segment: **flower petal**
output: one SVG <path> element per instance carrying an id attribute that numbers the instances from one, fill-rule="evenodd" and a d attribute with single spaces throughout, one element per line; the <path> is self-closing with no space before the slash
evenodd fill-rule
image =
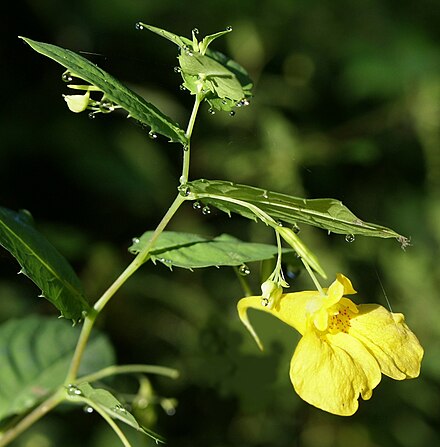
<path id="1" fill-rule="evenodd" d="M 255 331 L 248 318 L 247 312 L 248 308 L 253 308 L 259 310 L 268 311 L 265 307 L 261 305 L 261 297 L 255 296 L 247 297 L 241 299 L 237 304 L 237 308 L 240 319 L 245 326 L 251 334 L 260 349 L 263 350 L 263 346 L 261 342 L 259 337 Z"/>
<path id="2" fill-rule="evenodd" d="M 359 313 L 350 320 L 351 326 L 349 330 L 349 334 L 361 341 L 377 360 L 383 373 L 384 374 L 396 380 L 402 380 L 406 378 L 413 378 L 419 376 L 421 363 L 424 351 L 417 338 L 405 323 L 403 314 L 398 314 L 392 313 L 381 306 L 373 304 L 358 305 Z"/>
<path id="3" fill-rule="evenodd" d="M 63 95 L 63 97 L 66 102 L 68 107 L 71 111 L 75 113 L 79 113 L 87 109 L 88 103 L 89 105 L 90 95 L 90 91 L 89 93 L 88 89 L 84 95 Z"/>
<path id="4" fill-rule="evenodd" d="M 370 399 L 373 389 L 380 381 L 381 377 L 379 365 L 373 357 L 360 342 L 344 333 L 339 333 L 321 338 L 315 330 L 308 330 L 299 343 L 292 358 L 290 370 L 290 377 L 293 385 L 299 396 L 307 402 L 323 410 L 339 415 L 347 416 L 355 413 L 358 407 L 358 399 L 360 393 L 364 399 Z"/>
<path id="5" fill-rule="evenodd" d="M 337 276 L 337 281 L 341 283 L 343 285 L 344 289 L 343 295 L 357 294 L 355 293 L 357 293 L 355 289 L 354 289 L 350 280 L 344 275 L 340 273 L 338 273 Z"/>

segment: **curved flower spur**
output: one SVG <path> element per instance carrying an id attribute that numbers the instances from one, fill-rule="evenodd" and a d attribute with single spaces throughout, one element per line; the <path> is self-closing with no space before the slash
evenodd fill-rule
<path id="1" fill-rule="evenodd" d="M 290 366 L 290 378 L 295 390 L 303 400 L 323 410 L 337 415 L 348 416 L 357 412 L 359 394 L 365 400 L 371 398 L 373 389 L 380 383 L 381 373 L 397 380 L 418 377 L 424 350 L 415 335 L 405 323 L 403 314 L 391 312 L 377 304 L 357 304 L 344 296 L 356 293 L 349 279 L 342 274 L 338 274 L 336 280 L 322 293 L 318 291 L 307 291 L 284 294 L 278 297 L 274 306 L 266 306 L 267 297 L 253 296 L 241 299 L 237 306 L 240 319 L 253 336 L 259 347 L 263 349 L 259 338 L 248 319 L 247 311 L 250 307 L 273 315 L 297 330 L 302 336 L 293 355 Z"/>

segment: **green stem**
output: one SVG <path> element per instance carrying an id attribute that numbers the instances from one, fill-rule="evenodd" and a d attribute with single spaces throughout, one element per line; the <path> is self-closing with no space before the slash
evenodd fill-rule
<path id="1" fill-rule="evenodd" d="M 301 260 L 306 269 L 308 273 L 315 285 L 317 289 L 321 295 L 325 295 L 324 291 L 310 266 L 309 265 L 302 257 Z"/>
<path id="2" fill-rule="evenodd" d="M 157 239 L 164 230 L 166 226 L 182 204 L 186 199 L 178 193 L 176 198 L 158 225 L 149 241 L 143 249 L 138 254 L 135 258 L 116 280 L 104 293 L 94 306 L 94 313 L 86 316 L 75 351 L 70 367 L 69 371 L 66 377 L 65 384 L 71 383 L 75 381 L 77 376 L 81 360 L 97 316 L 103 309 L 108 302 L 119 289 L 144 262 L 148 259 L 150 251 Z"/>
<path id="3" fill-rule="evenodd" d="M 169 377 L 175 379 L 179 376 L 179 372 L 176 370 L 171 368 L 155 365 L 143 365 L 133 364 L 131 365 L 116 365 L 110 366 L 94 373 L 84 376 L 78 379 L 78 380 L 86 382 L 91 382 L 99 380 L 106 377 L 120 374 L 135 373 L 155 374 L 164 376 Z"/>
<path id="4" fill-rule="evenodd" d="M 107 414 L 105 410 L 98 405 L 88 399 L 84 399 L 84 402 L 96 411 L 109 425 L 113 430 L 120 440 L 125 447 L 132 447 L 130 443 L 122 431 L 111 417 Z"/>
<path id="5" fill-rule="evenodd" d="M 200 93 L 195 96 L 195 100 L 185 135 L 187 138 L 188 142 L 184 149 L 182 172 L 180 180 L 180 184 L 184 184 L 188 182 L 189 174 L 190 158 L 191 146 L 190 148 L 191 142 L 191 137 L 197 115 L 199 107 L 203 99 Z"/>
<path id="6" fill-rule="evenodd" d="M 253 295 L 253 293 L 249 284 L 245 277 L 243 277 L 240 273 L 238 268 L 234 266 L 234 270 L 241 286 L 243 290 L 244 294 L 244 296 L 248 297 Z"/>
<path id="7" fill-rule="evenodd" d="M 0 436 L 0 447 L 4 447 L 11 442 L 18 436 L 26 430 L 46 414 L 58 405 L 64 400 L 65 393 L 64 392 L 64 387 L 59 389 L 52 395 L 29 413 L 14 426 L 4 432 L 4 434 Z"/>

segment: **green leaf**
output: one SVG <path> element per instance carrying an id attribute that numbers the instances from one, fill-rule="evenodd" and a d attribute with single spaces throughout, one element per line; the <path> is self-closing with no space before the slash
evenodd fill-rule
<path id="1" fill-rule="evenodd" d="M 213 239 L 209 239 L 198 235 L 168 231 L 161 234 L 151 251 L 150 257 L 153 262 L 159 261 L 170 268 L 174 266 L 191 269 L 215 266 L 238 266 L 250 262 L 259 261 L 272 258 L 277 254 L 277 247 L 265 244 L 243 242 L 229 235 L 224 234 Z M 142 250 L 152 236 L 153 232 L 147 231 L 128 249 L 135 254 Z"/>
<path id="2" fill-rule="evenodd" d="M 60 311 L 62 316 L 75 322 L 83 318 L 83 313 L 92 310 L 85 300 L 81 282 L 67 261 L 50 243 L 45 237 L 34 228 L 30 214 L 24 211 L 16 212 L 0 207 L 0 244 L 14 256 L 21 266 L 21 271 L 41 288 L 43 297 L 47 299 Z"/>
<path id="3" fill-rule="evenodd" d="M 234 212 L 253 220 L 257 220 L 255 213 L 251 211 L 247 205 L 255 206 L 274 219 L 294 225 L 298 223 L 303 223 L 318 227 L 334 233 L 352 235 L 359 235 L 386 238 L 396 238 L 404 249 L 409 243 L 409 239 L 388 228 L 361 220 L 339 201 L 334 199 L 304 199 L 245 185 L 236 184 L 224 181 L 202 179 L 191 182 L 186 185 L 191 193 L 187 197 L 191 200 L 199 200 L 208 205 L 212 205 L 227 213 Z"/>
<path id="4" fill-rule="evenodd" d="M 69 70 L 71 76 L 80 78 L 95 86 L 104 93 L 105 100 L 118 105 L 127 111 L 130 117 L 134 118 L 143 124 L 151 127 L 151 131 L 168 137 L 173 142 L 179 142 L 184 145 L 188 143 L 184 132 L 177 123 L 174 122 L 153 105 L 149 103 L 136 93 L 125 86 L 118 80 L 83 57 L 69 50 L 50 44 L 35 41 L 27 38 L 20 37 L 36 51 L 54 60 Z"/>
<path id="5" fill-rule="evenodd" d="M 84 382 L 73 386 L 74 392 L 70 393 L 72 397 L 71 401 L 80 400 L 88 404 L 93 408 L 97 407 L 107 413 L 111 417 L 120 421 L 153 438 L 157 442 L 164 442 L 163 438 L 150 430 L 140 425 L 135 418 L 122 404 L 116 397 L 107 390 L 93 387 L 87 382 Z"/>
<path id="6" fill-rule="evenodd" d="M 21 319 L 11 320 L 0 326 L 0 420 L 13 415 L 20 415 L 33 407 L 64 383 L 79 335 L 79 328 L 73 327 L 66 321 L 43 317 L 31 316 Z M 80 369 L 80 375 L 89 374 L 114 363 L 114 353 L 111 344 L 104 335 L 94 332 L 87 346 Z"/>
<path id="7" fill-rule="evenodd" d="M 183 81 L 183 86 L 194 95 L 203 93 L 210 106 L 218 110 L 230 111 L 234 108 L 249 104 L 246 98 L 252 96 L 251 91 L 253 84 L 245 69 L 236 62 L 219 52 L 210 50 L 207 46 L 215 39 L 232 31 L 227 30 L 206 36 L 201 42 L 197 42 L 195 34 L 192 40 L 186 38 L 147 24 L 139 23 L 140 28 L 145 28 L 163 37 L 177 45 L 181 51 L 178 57 Z"/>

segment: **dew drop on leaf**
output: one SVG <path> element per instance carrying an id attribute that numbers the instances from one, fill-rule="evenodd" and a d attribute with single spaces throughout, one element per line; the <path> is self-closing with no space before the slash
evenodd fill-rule
<path id="1" fill-rule="evenodd" d="M 88 414 L 94 413 L 92 412 L 94 411 L 92 407 L 88 405 L 87 405 L 83 407 L 83 411 Z"/>
<path id="2" fill-rule="evenodd" d="M 232 26 L 227 26 L 226 31 L 230 32 L 231 30 L 232 32 Z"/>
<path id="3" fill-rule="evenodd" d="M 136 30 L 143 30 L 144 28 L 144 27 L 141 22 L 137 22 L 135 25 Z"/>
<path id="4" fill-rule="evenodd" d="M 157 138 L 157 134 L 153 131 L 151 131 L 153 130 L 149 131 L 149 136 L 151 139 L 155 139 Z"/>
<path id="5" fill-rule="evenodd" d="M 207 215 L 211 214 L 211 211 L 209 207 L 208 206 L 204 206 L 202 209 L 202 213 L 203 215 Z"/>
<path id="6" fill-rule="evenodd" d="M 345 237 L 345 241 L 351 243 L 355 241 L 355 235 L 351 234 L 347 234 Z"/>
<path id="7" fill-rule="evenodd" d="M 214 115 L 215 114 L 215 110 L 213 108 L 209 108 L 208 111 L 211 115 Z"/>
<path id="8" fill-rule="evenodd" d="M 239 268 L 239 274 L 243 276 L 248 276 L 251 272 L 250 268 L 245 264 L 242 264 Z"/>
<path id="9" fill-rule="evenodd" d="M 96 112 L 91 112 L 88 114 L 88 118 L 91 119 L 95 119 L 96 117 Z"/>
<path id="10" fill-rule="evenodd" d="M 234 116 L 236 112 L 234 111 L 230 111 L 229 115 L 232 116 Z"/>
<path id="11" fill-rule="evenodd" d="M 198 210 L 200 210 L 202 207 L 201 203 L 197 201 L 196 200 L 193 204 L 193 209 Z"/>
<path id="12" fill-rule="evenodd" d="M 181 68 L 179 66 L 175 66 L 173 70 L 174 70 L 175 73 L 179 73 L 181 72 Z"/>

